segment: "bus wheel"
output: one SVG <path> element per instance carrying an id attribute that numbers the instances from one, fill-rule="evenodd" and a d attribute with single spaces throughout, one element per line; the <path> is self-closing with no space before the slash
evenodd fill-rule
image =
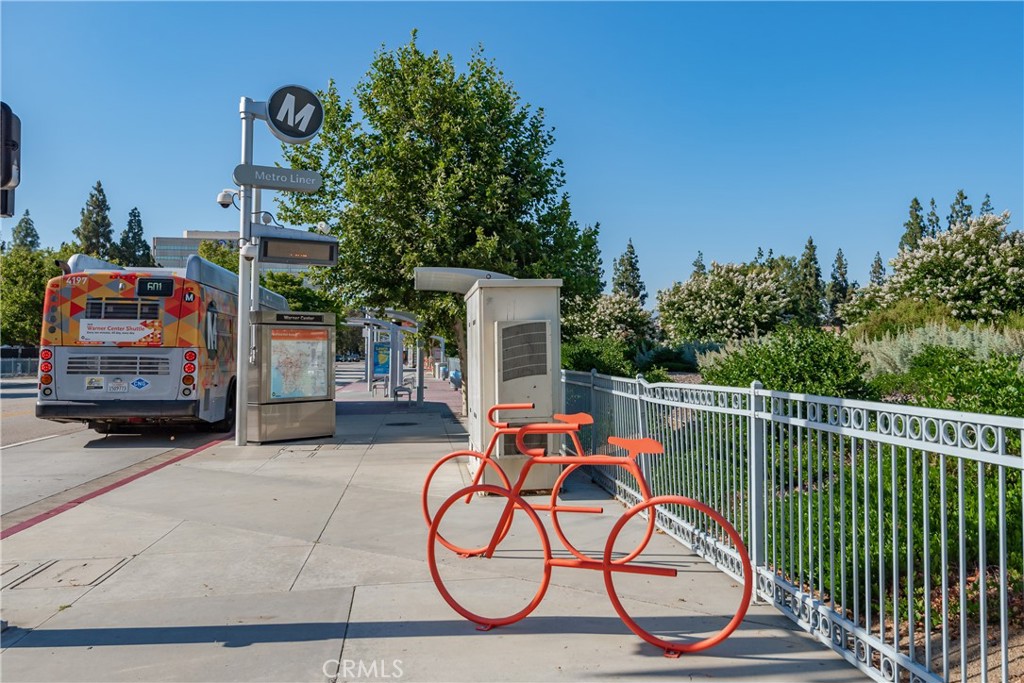
<path id="1" fill-rule="evenodd" d="M 236 395 L 235 384 L 232 380 L 227 395 L 227 402 L 225 408 L 224 416 L 222 420 L 209 424 L 208 429 L 212 432 L 224 432 L 233 431 L 235 427 L 236 406 L 235 401 Z"/>
<path id="2" fill-rule="evenodd" d="M 88 423 L 88 427 L 100 434 L 115 434 L 121 431 L 120 425 L 114 423 L 94 421 Z"/>

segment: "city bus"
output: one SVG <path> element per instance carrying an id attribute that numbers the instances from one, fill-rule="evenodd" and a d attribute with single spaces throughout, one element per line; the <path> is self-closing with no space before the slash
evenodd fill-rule
<path id="1" fill-rule="evenodd" d="M 127 268 L 78 253 L 61 266 L 65 274 L 50 280 L 46 285 L 39 360 L 36 417 L 61 422 L 82 422 L 101 433 L 112 433 L 127 425 L 164 424 L 192 424 L 214 431 L 234 430 L 235 410 L 236 331 L 238 280 L 235 274 L 194 254 L 189 256 L 184 268 Z M 289 310 L 285 297 L 260 287 L 260 307 L 269 310 Z"/>

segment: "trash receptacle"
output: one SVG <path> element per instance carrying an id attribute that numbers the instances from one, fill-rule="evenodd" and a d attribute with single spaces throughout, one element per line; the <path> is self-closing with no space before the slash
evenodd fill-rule
<path id="1" fill-rule="evenodd" d="M 448 378 L 448 368 L 447 364 L 441 364 L 438 366 L 440 375 L 440 379 L 447 380 Z"/>

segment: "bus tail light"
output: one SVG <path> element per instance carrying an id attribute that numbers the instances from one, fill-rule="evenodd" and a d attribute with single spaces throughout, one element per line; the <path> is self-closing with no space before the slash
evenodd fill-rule
<path id="1" fill-rule="evenodd" d="M 182 384 L 189 386 L 193 385 L 195 381 L 194 375 L 184 375 L 182 378 Z"/>
<path id="2" fill-rule="evenodd" d="M 189 362 L 184 364 L 183 371 L 188 374 L 193 374 L 196 370 L 196 366 L 193 362 Z"/>
<path id="3" fill-rule="evenodd" d="M 44 385 L 49 385 L 53 382 L 53 377 L 48 374 L 43 374 L 40 378 L 40 383 Z"/>
<path id="4" fill-rule="evenodd" d="M 189 350 L 184 353 L 184 360 L 191 362 L 197 359 L 197 352 L 193 350 Z"/>
<path id="5" fill-rule="evenodd" d="M 39 367 L 40 371 L 45 372 L 43 373 L 48 373 L 52 371 L 53 367 L 52 363 L 47 361 L 43 361 Z"/>
<path id="6" fill-rule="evenodd" d="M 52 350 L 48 349 L 43 349 L 40 353 L 40 358 L 45 361 L 51 360 L 53 356 Z"/>

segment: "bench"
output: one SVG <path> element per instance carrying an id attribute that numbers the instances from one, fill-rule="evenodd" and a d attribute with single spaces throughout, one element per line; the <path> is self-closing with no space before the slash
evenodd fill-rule
<path id="1" fill-rule="evenodd" d="M 392 398 L 394 402 L 397 402 L 399 396 L 403 395 L 406 397 L 407 405 L 411 405 L 411 401 L 412 389 L 408 386 L 403 385 L 395 388 L 392 394 Z"/>

